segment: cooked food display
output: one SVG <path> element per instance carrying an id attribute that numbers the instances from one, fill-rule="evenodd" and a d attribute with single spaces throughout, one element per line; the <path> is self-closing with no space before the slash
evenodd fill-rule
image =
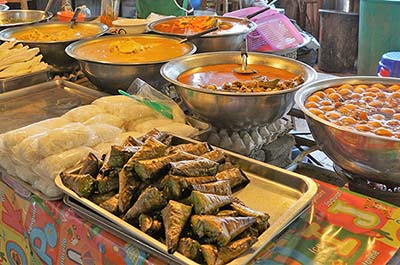
<path id="1" fill-rule="evenodd" d="M 218 65 L 212 65 L 195 68 L 187 71 L 178 76 L 178 81 L 185 84 L 202 88 L 224 91 L 244 93 L 263 92 L 273 92 L 293 88 L 298 86 L 305 82 L 303 75 L 296 75 L 288 71 L 269 66 L 261 65 L 248 65 L 248 68 L 256 70 L 256 72 L 251 74 L 241 74 L 234 71 L 234 69 L 240 67 L 240 65 L 234 64 L 220 64 Z"/>
<path id="2" fill-rule="evenodd" d="M 122 144 L 128 135 L 140 136 L 154 128 L 180 135 L 190 137 L 198 133 L 198 129 L 186 124 L 175 111 L 173 120 L 161 117 L 161 115 L 150 108 L 136 101 L 125 96 L 108 96 L 97 99 L 90 104 L 72 109 L 62 116 L 38 122 L 0 135 L 0 166 L 6 170 L 11 176 L 17 177 L 30 184 L 36 189 L 51 198 L 61 195 L 61 191 L 55 186 L 54 179 L 61 171 L 75 166 L 84 157 L 89 153 L 99 154 L 113 146 Z M 147 126 L 141 126 L 145 120 Z"/>
<path id="3" fill-rule="evenodd" d="M 207 34 L 210 35 L 217 35 L 241 32 L 249 28 L 246 24 L 234 21 L 224 21 L 223 18 L 218 18 L 210 16 L 188 16 L 186 17 L 182 17 L 171 19 L 158 23 L 154 25 L 154 30 L 167 33 L 186 35 L 190 35 L 204 31 L 215 26 L 219 26 L 219 30 Z"/>
<path id="4" fill-rule="evenodd" d="M 359 85 L 344 84 L 340 86 L 331 87 L 315 92 L 306 99 L 305 106 L 309 111 L 320 118 L 333 123 L 337 125 L 352 129 L 360 132 L 364 132 L 387 137 L 400 138 L 400 84 L 387 85 L 377 83 L 373 84 L 357 84 Z"/>
<path id="5" fill-rule="evenodd" d="M 94 36 L 99 33 L 100 33 L 98 29 L 84 26 L 77 24 L 71 30 L 69 22 L 66 24 L 61 24 L 56 27 L 33 27 L 13 33 L 10 37 L 14 38 L 20 41 L 46 42 L 59 41 L 64 41 L 80 39 L 85 37 Z"/>
<path id="6" fill-rule="evenodd" d="M 113 63 L 143 63 L 159 61 L 166 61 L 177 57 L 182 56 L 191 51 L 191 46 L 184 44 L 180 44 L 178 40 L 159 37 L 160 38 L 141 36 L 132 36 L 130 37 L 108 38 L 100 38 L 95 41 L 79 46 L 76 50 L 76 54 L 84 60 L 99 61 Z"/>
<path id="7" fill-rule="evenodd" d="M 0 78 L 7 78 L 14 77 L 30 73 L 45 70 L 48 68 L 48 64 L 42 61 L 43 56 L 39 54 L 40 50 L 37 48 L 30 48 L 21 44 L 17 44 L 16 42 L 5 42 L 0 45 Z"/>
<path id="8" fill-rule="evenodd" d="M 81 196 L 86 198 L 144 232 L 164 243 L 169 253 L 179 252 L 196 262 L 210 264 L 225 264 L 244 253 L 256 242 L 258 237 L 269 227 L 269 215 L 249 208 L 231 193 L 241 189 L 249 183 L 247 176 L 220 150 L 214 150 L 206 143 L 195 143 L 171 145 L 172 135 L 153 130 L 140 138 L 128 137 L 122 146 L 113 145 L 102 160 L 90 154 L 77 172 L 62 172 L 60 176 L 63 184 Z"/>

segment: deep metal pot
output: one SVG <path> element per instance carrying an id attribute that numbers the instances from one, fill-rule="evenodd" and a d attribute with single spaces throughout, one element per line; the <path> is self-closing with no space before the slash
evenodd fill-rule
<path id="1" fill-rule="evenodd" d="M 27 25 L 35 23 L 48 21 L 52 16 L 53 18 L 53 13 L 49 12 L 45 12 L 41 10 L 3 10 L 3 8 L 1 13 L 0 11 L 0 29 L 11 27 Z"/>
<path id="2" fill-rule="evenodd" d="M 98 42 L 108 39 L 113 39 L 117 40 L 120 38 L 139 36 L 149 38 L 156 38 L 154 39 L 166 38 L 180 40 L 179 38 L 147 34 L 142 35 L 123 35 L 103 36 L 99 38 L 88 40 L 83 40 L 69 45 L 66 49 L 66 53 L 73 58 L 79 61 L 82 70 L 91 82 L 97 86 L 100 89 L 112 94 L 118 94 L 118 89 L 126 90 L 136 78 L 140 78 L 157 88 L 159 86 L 165 83 L 165 81 L 160 74 L 160 67 L 167 61 L 158 61 L 143 63 L 115 63 L 104 61 L 93 60 L 81 57 L 76 54 L 76 50 L 81 46 L 89 43 Z M 189 45 L 191 51 L 184 55 L 191 55 L 196 51 L 196 47 L 191 42 L 187 42 L 181 45 Z"/>
<path id="3" fill-rule="evenodd" d="M 247 29 L 241 32 L 225 34 L 222 31 L 219 35 L 209 34 L 205 35 L 192 41 L 196 46 L 199 53 L 203 52 L 226 51 L 237 51 L 241 48 L 243 41 L 246 37 L 248 33 L 254 30 L 257 26 L 255 23 L 247 19 L 241 18 L 219 16 L 215 16 L 218 20 L 232 22 L 238 22 L 247 25 Z M 153 28 L 158 24 L 163 23 L 175 18 L 166 18 L 160 20 L 154 21 L 148 25 L 148 29 L 153 32 L 159 34 L 179 37 L 184 38 L 187 36 L 184 34 L 180 34 L 168 33 L 156 30 Z"/>
<path id="4" fill-rule="evenodd" d="M 212 53 L 202 53 L 171 61 L 161 68 L 161 74 L 165 79 L 174 84 L 181 98 L 190 110 L 204 120 L 219 128 L 224 128 L 236 130 L 251 128 L 271 123 L 284 116 L 294 106 L 294 94 L 301 86 L 290 89 L 276 92 L 254 93 L 240 93 L 211 90 L 192 86 L 182 83 L 177 80 L 182 73 L 193 68 L 219 64 L 241 64 L 241 58 L 240 52 L 214 52 Z M 259 53 L 249 53 L 248 63 L 270 66 L 286 70 L 297 75 L 304 74 L 305 84 L 307 84 L 315 79 L 317 75 L 314 69 L 307 65 L 298 61 L 283 57 L 269 54 Z"/>
<path id="5" fill-rule="evenodd" d="M 391 84 L 395 83 L 400 84 L 400 79 L 392 78 L 385 78 L 356 76 L 354 77 L 348 77 L 329 79 L 313 83 L 305 86 L 297 92 L 295 99 L 297 105 L 306 115 L 306 119 L 314 138 L 329 158 L 342 168 L 361 177 L 380 183 L 391 183 L 400 184 L 400 139 L 378 136 L 373 134 L 360 132 L 344 127 L 338 126 L 322 119 L 311 113 L 304 105 L 307 98 L 314 92 L 333 86 L 345 84 L 370 84 L 374 83 Z"/>
<path id="6" fill-rule="evenodd" d="M 22 43 L 31 47 L 38 47 L 40 51 L 43 56 L 44 61 L 48 63 L 51 67 L 51 72 L 68 72 L 72 71 L 78 67 L 78 62 L 72 58 L 68 56 L 65 52 L 65 48 L 70 44 L 80 39 L 72 39 L 74 40 L 60 41 L 34 41 L 16 40 Z M 37 24 L 26 26 L 14 27 L 3 30 L 0 33 L 0 40 L 5 41 L 10 41 L 14 39 L 13 34 L 17 32 L 34 29 L 58 27 L 67 25 L 71 24 L 68 22 L 54 22 L 50 23 Z M 109 29 L 106 25 L 99 23 L 93 23 L 79 22 L 76 27 L 83 27 L 92 28 L 96 29 L 98 33 L 94 35 L 86 38 L 98 36 L 103 34 Z"/>

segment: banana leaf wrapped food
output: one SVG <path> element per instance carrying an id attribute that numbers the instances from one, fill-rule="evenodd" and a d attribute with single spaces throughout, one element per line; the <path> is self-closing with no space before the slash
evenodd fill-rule
<path id="1" fill-rule="evenodd" d="M 161 221 L 156 219 L 151 216 L 144 214 L 140 214 L 138 220 L 140 229 L 147 234 L 154 236 L 158 234 L 159 234 L 163 227 L 163 225 Z"/>
<path id="2" fill-rule="evenodd" d="M 210 151 L 201 155 L 201 157 L 214 161 L 220 164 L 224 163 L 226 161 L 226 157 L 224 152 L 223 151 L 219 149 L 215 149 L 215 150 Z"/>
<path id="3" fill-rule="evenodd" d="M 62 172 L 61 171 L 60 176 L 62 181 L 65 186 L 71 189 L 78 194 L 78 195 L 86 198 L 90 196 L 95 190 L 96 180 L 89 174 L 82 175 L 78 174 L 73 174 Z"/>
<path id="4" fill-rule="evenodd" d="M 200 159 L 190 160 L 183 160 L 175 162 L 170 162 L 170 174 L 190 177 L 205 176 L 212 176 L 216 174 L 218 169 L 219 164 L 213 161 L 203 158 L 198 158 Z"/>
<path id="5" fill-rule="evenodd" d="M 198 191 L 203 193 L 207 193 L 221 195 L 231 195 L 232 191 L 230 186 L 230 182 L 227 180 L 218 180 L 218 181 L 206 183 L 191 184 L 189 187 L 192 190 Z"/>
<path id="6" fill-rule="evenodd" d="M 207 265 L 222 265 L 227 263 L 231 261 L 250 249 L 253 244 L 257 241 L 257 237 L 244 237 L 246 238 L 239 239 L 230 243 L 226 246 L 220 247 L 219 248 L 213 245 L 201 245 L 201 250 L 204 259 Z"/>
<path id="7" fill-rule="evenodd" d="M 149 187 L 143 191 L 133 205 L 122 218 L 126 221 L 132 221 L 142 213 L 146 213 L 163 208 L 167 203 L 162 194 L 156 187 Z"/>
<path id="8" fill-rule="evenodd" d="M 179 241 L 178 247 L 177 251 L 192 260 L 197 261 L 195 262 L 201 263 L 202 259 L 201 249 L 201 245 L 198 241 L 193 239 L 189 237 L 182 237 Z"/>
<path id="9" fill-rule="evenodd" d="M 167 145 L 170 145 L 172 138 L 173 137 L 169 134 L 165 132 L 159 131 L 159 130 L 155 128 L 153 129 L 141 137 L 141 140 L 144 141 L 151 137 Z"/>
<path id="10" fill-rule="evenodd" d="M 238 212 L 234 211 L 236 210 L 230 210 L 227 209 L 219 211 L 216 215 L 219 216 L 228 216 L 235 217 L 239 216 Z"/>
<path id="11" fill-rule="evenodd" d="M 129 151 L 129 149 L 127 149 L 121 146 L 113 145 L 112 147 L 111 145 L 111 150 L 108 157 L 105 162 L 109 168 L 122 168 L 125 164 L 134 154 L 134 153 Z"/>
<path id="12" fill-rule="evenodd" d="M 194 212 L 197 214 L 212 214 L 218 212 L 219 208 L 229 204 L 233 201 L 233 197 L 229 196 L 213 194 L 204 193 L 196 191 L 192 191 L 191 195 L 192 205 L 193 203 Z"/>
<path id="13" fill-rule="evenodd" d="M 119 193 L 118 206 L 119 210 L 121 213 L 125 213 L 129 208 L 133 199 L 135 192 L 138 190 L 140 183 L 138 180 L 133 177 L 125 178 L 127 177 L 123 176 L 124 172 L 122 169 L 119 174 Z"/>
<path id="14" fill-rule="evenodd" d="M 118 192 L 115 190 L 109 192 L 104 194 L 100 194 L 96 192 L 92 194 L 89 198 L 91 201 L 98 205 L 103 202 L 109 199 L 114 196 Z"/>
<path id="15" fill-rule="evenodd" d="M 102 161 L 98 159 L 96 155 L 91 152 L 90 152 L 86 158 L 84 160 L 81 165 L 81 169 L 80 169 L 78 174 L 84 175 L 86 174 L 90 174 L 95 179 L 102 165 Z"/>
<path id="16" fill-rule="evenodd" d="M 100 194 L 104 194 L 114 190 L 118 190 L 119 186 L 119 182 L 118 175 L 120 170 L 116 169 L 111 169 L 113 170 L 107 171 L 107 175 L 98 174 L 96 178 L 97 184 L 97 189 Z"/>
<path id="17" fill-rule="evenodd" d="M 195 155 L 200 156 L 212 150 L 208 143 L 204 142 L 201 143 L 200 143 L 192 144 L 194 143 L 182 144 L 178 145 L 169 147 L 168 149 L 168 153 L 172 153 L 177 151 L 178 150 L 182 151 Z"/>
<path id="18" fill-rule="evenodd" d="M 160 178 L 168 172 L 168 165 L 173 162 L 184 160 L 188 160 L 197 158 L 198 157 L 193 155 L 182 151 L 178 151 L 178 152 L 165 156 L 157 158 L 145 160 L 135 161 L 134 166 L 135 171 L 142 181 L 153 180 Z"/>
<path id="19" fill-rule="evenodd" d="M 215 182 L 217 177 L 213 176 L 188 177 L 187 177 L 171 175 L 167 175 L 163 181 L 165 182 L 164 187 L 164 191 L 166 195 L 169 199 L 181 199 L 182 197 L 189 196 L 191 191 L 188 188 L 192 186 L 192 185 L 206 183 Z M 187 191 L 189 192 L 184 192 Z"/>
<path id="20" fill-rule="evenodd" d="M 220 172 L 216 174 L 216 178 L 219 180 L 227 180 L 231 183 L 230 184 L 232 190 L 237 190 L 247 185 L 250 181 L 241 169 L 235 167 L 235 168 L 228 169 Z"/>
<path id="21" fill-rule="evenodd" d="M 117 214 L 118 210 L 118 200 L 119 194 L 115 194 L 114 196 L 105 201 L 101 203 L 100 204 L 99 206 L 111 213 L 116 214 Z"/>
<path id="22" fill-rule="evenodd" d="M 155 158 L 163 156 L 166 154 L 167 146 L 153 137 L 148 137 L 141 147 L 138 152 L 136 152 L 134 156 L 130 159 L 134 161 L 139 160 L 143 160 Z"/>
<path id="23" fill-rule="evenodd" d="M 263 212 L 257 211 L 248 207 L 243 204 L 238 203 L 236 202 L 232 202 L 231 206 L 239 215 L 244 216 L 255 217 L 256 219 L 255 226 L 258 231 L 259 235 L 260 234 L 266 230 L 269 226 L 269 222 L 268 222 L 270 217 L 268 214 Z"/>
<path id="24" fill-rule="evenodd" d="M 123 144 L 124 147 L 135 146 L 139 146 L 143 145 L 143 142 L 136 138 L 131 136 L 128 136 L 125 140 Z"/>
<path id="25" fill-rule="evenodd" d="M 180 235 L 183 230 L 185 226 L 187 221 L 188 221 L 192 211 L 192 207 L 178 202 L 176 201 L 170 200 L 165 208 L 161 212 L 164 225 L 166 243 L 167 247 L 168 253 L 174 253 L 178 247 Z"/>
<path id="26" fill-rule="evenodd" d="M 225 217 L 209 215 L 192 215 L 191 218 L 191 223 L 192 229 L 196 234 L 199 238 L 208 237 L 211 241 L 216 242 L 218 246 L 225 246 L 233 239 L 256 222 L 256 217 Z"/>

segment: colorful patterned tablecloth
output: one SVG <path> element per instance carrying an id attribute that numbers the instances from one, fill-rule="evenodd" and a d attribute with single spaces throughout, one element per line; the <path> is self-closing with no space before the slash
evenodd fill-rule
<path id="1" fill-rule="evenodd" d="M 400 264 L 400 258 L 395 256 L 400 246 L 400 208 L 347 191 L 318 181 L 319 190 L 311 208 L 303 214 L 272 242 L 263 249 L 252 262 L 256 264 L 289 264 L 293 265 L 326 264 L 340 265 L 345 264 L 359 264 L 363 265 L 378 264 L 387 264 L 391 258 L 390 264 Z M 162 264 L 162 261 L 79 217 L 61 201 L 45 201 L 34 195 L 22 197 L 0 180 L 0 264 L 86 264 Z"/>

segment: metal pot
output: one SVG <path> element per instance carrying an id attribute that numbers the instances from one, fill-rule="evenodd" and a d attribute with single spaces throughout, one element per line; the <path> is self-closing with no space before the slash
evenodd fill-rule
<path id="1" fill-rule="evenodd" d="M 220 21 L 234 22 L 243 24 L 247 26 L 246 30 L 238 32 L 232 33 L 228 33 L 224 34 L 222 30 L 219 34 L 207 34 L 199 38 L 192 40 L 192 41 L 196 46 L 198 52 L 228 51 L 235 51 L 240 50 L 242 44 L 248 33 L 254 30 L 257 25 L 253 22 L 247 19 L 241 18 L 218 16 L 214 17 Z M 155 21 L 154 21 L 148 25 L 148 29 L 153 32 L 159 34 L 179 37 L 184 38 L 188 36 L 185 34 L 179 34 L 169 33 L 153 29 L 156 25 L 167 22 L 171 20 L 180 19 L 179 18 L 172 17 L 174 18 L 167 18 Z"/>
<path id="2" fill-rule="evenodd" d="M 372 181 L 390 183 L 400 184 L 400 139 L 379 136 L 367 133 L 358 132 L 348 128 L 339 126 L 324 120 L 311 113 L 304 105 L 307 98 L 314 92 L 330 87 L 345 84 L 369 84 L 376 83 L 389 84 L 400 83 L 400 79 L 392 78 L 385 78 L 356 76 L 354 77 L 348 77 L 329 79 L 313 83 L 305 86 L 297 92 L 295 99 L 297 105 L 306 115 L 306 119 L 313 136 L 327 156 L 343 169 Z"/>
<path id="3" fill-rule="evenodd" d="M 65 53 L 65 48 L 71 43 L 75 41 L 79 40 L 79 38 L 70 40 L 62 41 L 34 41 L 16 40 L 22 43 L 31 47 L 38 47 L 44 59 L 51 67 L 51 71 L 56 72 L 67 72 L 72 71 L 77 68 L 78 62 L 70 57 Z M 28 26 L 14 27 L 3 30 L 0 33 L 0 40 L 5 41 L 10 41 L 14 39 L 13 34 L 27 30 L 49 28 L 65 27 L 65 24 L 69 26 L 69 22 L 54 22 L 50 23 L 47 23 L 31 25 Z M 92 28 L 96 29 L 96 34 L 87 38 L 98 36 L 103 34 L 109 29 L 106 25 L 99 23 L 81 23 L 81 22 L 77 24 L 76 23 L 75 28 L 80 27 L 88 28 Z"/>
<path id="4" fill-rule="evenodd" d="M 0 12 L 0 29 L 10 27 L 20 26 L 27 25 L 35 23 L 48 21 L 52 16 L 53 18 L 53 13 L 49 12 L 45 12 L 40 10 L 2 10 L 2 12 Z"/>
<path id="5" fill-rule="evenodd" d="M 142 63 L 117 63 L 95 60 L 78 56 L 76 50 L 83 45 L 102 41 L 112 39 L 116 40 L 125 38 L 138 36 L 142 37 L 155 39 L 155 42 L 160 39 L 169 38 L 167 39 L 181 40 L 178 38 L 147 34 L 137 35 L 121 35 L 105 36 L 94 39 L 78 41 L 70 45 L 66 48 L 66 53 L 73 58 L 79 61 L 81 68 L 90 81 L 100 89 L 112 94 L 118 94 L 118 89 L 126 90 L 137 77 L 141 78 L 153 86 L 157 87 L 165 82 L 160 73 L 160 67 L 167 61 L 158 61 Z M 196 47 L 190 41 L 180 45 L 187 45 L 190 47 L 190 51 L 186 55 L 192 54 L 196 51 Z"/>
<path id="6" fill-rule="evenodd" d="M 284 116 L 294 106 L 294 93 L 301 87 L 297 87 L 290 89 L 276 92 L 256 93 L 244 93 L 226 92 L 199 88 L 182 83 L 177 80 L 182 73 L 193 68 L 219 64 L 241 64 L 241 58 L 240 52 L 214 52 L 212 53 L 203 53 L 190 56 L 172 61 L 164 65 L 161 69 L 161 75 L 167 80 L 175 85 L 178 93 L 183 101 L 192 112 L 213 125 L 219 128 L 224 128 L 236 130 L 251 128 L 271 123 Z M 248 60 L 248 64 L 258 64 L 275 67 L 286 70 L 297 75 L 304 74 L 305 84 L 307 84 L 315 79 L 317 75 L 314 69 L 307 65 L 298 61 L 275 55 L 260 53 L 249 53 Z"/>

